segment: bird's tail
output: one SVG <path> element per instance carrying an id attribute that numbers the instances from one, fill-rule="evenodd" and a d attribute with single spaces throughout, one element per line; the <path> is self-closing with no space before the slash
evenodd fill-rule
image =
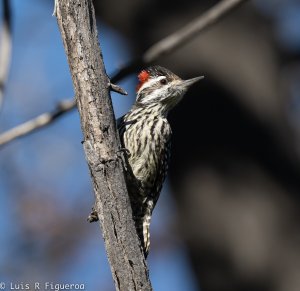
<path id="1" fill-rule="evenodd" d="M 150 246 L 150 226 L 151 216 L 145 216 L 135 221 L 137 231 L 143 250 L 145 257 L 146 259 L 147 257 L 149 252 Z"/>
<path id="2" fill-rule="evenodd" d="M 150 246 L 150 225 L 153 207 L 152 209 L 152 202 L 150 206 L 149 203 L 146 203 L 143 210 L 141 212 L 141 216 L 136 217 L 135 222 L 136 227 L 138 235 L 140 239 L 144 253 L 146 259 L 147 257 L 149 252 Z"/>

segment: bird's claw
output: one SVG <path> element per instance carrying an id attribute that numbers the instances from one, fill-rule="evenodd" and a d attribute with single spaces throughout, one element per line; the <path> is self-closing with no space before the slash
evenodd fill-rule
<path id="1" fill-rule="evenodd" d="M 132 156 L 131 155 L 130 151 L 126 148 L 121 148 L 117 151 L 120 152 L 121 152 L 127 155 L 128 158 Z"/>
<path id="2" fill-rule="evenodd" d="M 98 214 L 94 207 L 93 206 L 92 210 L 87 219 L 87 221 L 91 223 L 99 220 Z"/>

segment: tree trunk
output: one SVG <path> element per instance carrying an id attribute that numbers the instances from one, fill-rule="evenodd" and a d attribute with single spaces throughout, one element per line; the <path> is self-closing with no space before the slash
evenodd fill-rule
<path id="1" fill-rule="evenodd" d="M 84 136 L 84 148 L 92 179 L 96 198 L 95 210 L 97 211 L 105 243 L 108 258 L 117 290 L 152 290 L 145 259 L 142 252 L 132 217 L 130 202 L 126 186 L 124 167 L 118 134 L 110 96 L 109 82 L 103 62 L 102 55 L 98 42 L 97 30 L 93 5 L 91 0 L 57 0 L 54 13 L 57 17 L 58 24 L 60 29 L 72 76 L 78 108 L 80 114 L 82 131 Z"/>

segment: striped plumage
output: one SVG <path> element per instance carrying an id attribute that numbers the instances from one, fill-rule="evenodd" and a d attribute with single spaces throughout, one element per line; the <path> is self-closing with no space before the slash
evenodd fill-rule
<path id="1" fill-rule="evenodd" d="M 171 128 L 167 120 L 168 113 L 181 99 L 189 86 L 201 78 L 195 78 L 190 80 L 184 81 L 168 70 L 159 66 L 154 66 L 142 71 L 139 75 L 140 82 L 138 88 L 136 101 L 131 110 L 118 120 L 118 127 L 122 146 L 129 151 L 128 159 L 134 175 L 141 182 L 138 191 L 128 188 L 132 207 L 133 215 L 138 233 L 146 257 L 149 251 L 150 241 L 149 227 L 152 213 L 158 199 L 164 181 L 166 176 L 170 156 Z"/>

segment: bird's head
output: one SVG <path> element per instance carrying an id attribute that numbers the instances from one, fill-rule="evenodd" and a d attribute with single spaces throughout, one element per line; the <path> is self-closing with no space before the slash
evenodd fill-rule
<path id="1" fill-rule="evenodd" d="M 186 80 L 183 80 L 175 74 L 169 70 L 163 67 L 159 66 L 152 66 L 140 72 L 138 76 L 139 80 L 139 83 L 137 87 L 137 91 L 136 106 L 151 106 L 155 105 L 160 106 L 163 110 L 167 112 L 177 104 L 182 98 L 190 86 L 203 78 L 203 76 L 190 79 Z"/>

